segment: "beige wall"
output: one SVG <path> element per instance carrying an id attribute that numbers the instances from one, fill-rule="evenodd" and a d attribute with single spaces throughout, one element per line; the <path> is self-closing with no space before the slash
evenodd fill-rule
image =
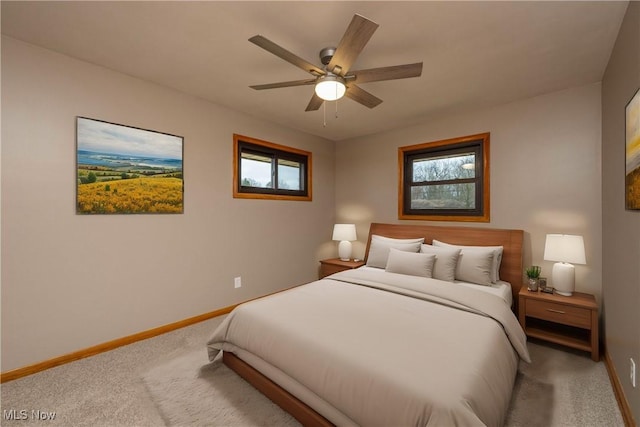
<path id="1" fill-rule="evenodd" d="M 601 200 L 600 163 L 601 159 L 600 84 L 593 84 L 516 102 L 495 108 L 444 117 L 408 128 L 338 143 L 336 147 L 336 213 L 338 221 L 355 222 L 358 226 L 359 244 L 354 246 L 357 253 L 362 256 L 369 222 L 400 222 L 397 218 L 398 147 L 485 132 L 491 132 L 490 152 L 491 184 L 491 223 L 466 223 L 472 226 L 487 226 L 499 228 L 525 229 L 525 265 L 537 264 L 543 267 L 543 276 L 549 276 L 553 263 L 542 260 L 546 233 L 581 234 L 585 240 L 587 265 L 576 265 L 576 287 L 578 291 L 595 293 L 600 300 L 602 271 L 601 262 Z"/>
<path id="2" fill-rule="evenodd" d="M 636 422 L 640 422 L 640 211 L 625 211 L 624 189 L 625 181 L 625 107 L 634 93 L 640 86 L 640 2 L 630 2 L 613 51 L 603 79 L 602 88 L 603 131 L 602 135 L 603 167 L 602 173 L 603 191 L 603 274 L 604 314 L 607 350 L 613 362 Z M 633 388 L 629 379 L 630 358 L 635 359 L 637 387 Z"/>
<path id="3" fill-rule="evenodd" d="M 150 83 L 3 37 L 2 46 L 2 367 L 3 372 L 210 311 L 316 278 L 319 260 L 335 250 L 330 239 L 334 215 L 334 143 L 274 125 Z M 79 115 L 184 136 L 185 203 L 183 215 L 103 215 L 87 216 L 75 215 L 75 117 Z M 313 202 L 239 200 L 232 198 L 232 136 L 234 132 L 313 152 Z M 244 286 L 236 291 L 233 286 L 233 277 L 242 276 Z"/>

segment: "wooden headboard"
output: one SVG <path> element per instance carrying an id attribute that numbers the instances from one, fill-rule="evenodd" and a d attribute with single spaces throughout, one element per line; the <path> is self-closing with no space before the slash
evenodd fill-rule
<path id="1" fill-rule="evenodd" d="M 523 230 L 480 228 L 457 226 L 443 226 L 371 223 L 365 255 L 365 260 L 367 259 L 371 241 L 372 234 L 395 238 L 417 238 L 424 237 L 427 244 L 431 244 L 433 239 L 453 244 L 481 246 L 504 246 L 500 272 L 500 279 L 509 282 L 512 288 L 514 307 L 517 303 L 518 295 L 523 282 Z"/>

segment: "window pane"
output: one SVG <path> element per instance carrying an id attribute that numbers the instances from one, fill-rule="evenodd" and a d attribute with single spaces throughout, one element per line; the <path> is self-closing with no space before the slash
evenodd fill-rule
<path id="1" fill-rule="evenodd" d="M 312 201 L 311 185 L 312 153 L 297 149 L 234 134 L 234 159 L 235 163 L 233 169 L 233 198 Z"/>
<path id="2" fill-rule="evenodd" d="M 432 185 L 418 186 L 411 187 L 411 209 L 475 209 L 475 183 L 467 183 L 463 184 Z"/>
<path id="3" fill-rule="evenodd" d="M 416 159 L 412 161 L 413 182 L 440 181 L 475 177 L 475 157 L 474 153 L 465 153 L 457 155 Z"/>
<path id="4" fill-rule="evenodd" d="M 465 221 L 490 222 L 489 211 L 490 202 L 489 185 L 489 133 L 478 134 L 419 144 L 399 148 L 400 184 L 398 211 L 398 218 L 405 219 Z"/>
<path id="5" fill-rule="evenodd" d="M 241 185 L 245 186 L 263 188 L 273 188 L 272 171 L 271 163 L 272 159 L 267 156 L 252 153 L 242 152 L 241 157 Z"/>
<path id="6" fill-rule="evenodd" d="M 278 159 L 278 188 L 286 190 L 295 190 L 297 191 L 302 190 L 302 184 L 300 179 L 301 175 L 301 165 L 299 162 L 287 160 Z"/>

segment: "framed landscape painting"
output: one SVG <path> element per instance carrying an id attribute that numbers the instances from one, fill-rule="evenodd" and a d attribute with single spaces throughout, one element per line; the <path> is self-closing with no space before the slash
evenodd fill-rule
<path id="1" fill-rule="evenodd" d="M 183 137 L 82 117 L 77 117 L 76 130 L 77 152 L 77 195 L 76 214 L 183 214 Z"/>
<path id="2" fill-rule="evenodd" d="M 636 210 L 640 209 L 640 89 L 638 89 L 626 107 L 626 144 L 625 149 L 626 157 L 625 196 L 627 209 Z"/>

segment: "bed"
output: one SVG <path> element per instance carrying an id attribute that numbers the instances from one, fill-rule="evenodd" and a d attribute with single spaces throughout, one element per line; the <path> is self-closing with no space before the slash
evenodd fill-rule
<path id="1" fill-rule="evenodd" d="M 522 279 L 522 230 L 393 224 L 374 224 L 370 227 L 364 267 L 338 273 L 313 282 L 241 305 L 231 312 L 207 342 L 210 361 L 220 356 L 226 364 L 305 425 L 414 425 L 418 426 L 467 425 L 502 426 L 510 400 L 519 360 L 529 361 L 525 336 L 512 310 Z M 449 256 L 457 251 L 456 261 Z"/>

